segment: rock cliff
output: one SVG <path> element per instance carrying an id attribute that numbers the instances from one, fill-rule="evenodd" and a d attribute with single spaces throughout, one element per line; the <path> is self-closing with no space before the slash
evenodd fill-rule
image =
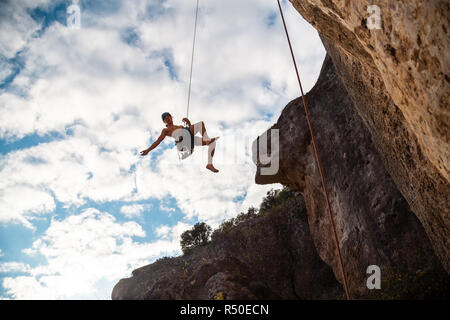
<path id="1" fill-rule="evenodd" d="M 343 298 L 342 286 L 335 279 L 331 269 L 319 257 L 310 236 L 303 199 L 297 194 L 292 194 L 292 198 L 281 207 L 273 208 L 265 213 L 243 222 L 230 230 L 221 233 L 208 245 L 195 248 L 191 253 L 175 258 L 164 258 L 150 265 L 134 270 L 131 278 L 123 279 L 115 286 L 112 295 L 112 299 L 338 299 Z"/>
<path id="2" fill-rule="evenodd" d="M 369 265 L 379 265 L 385 280 L 399 273 L 411 276 L 423 270 L 429 270 L 446 278 L 446 274 L 435 255 L 423 227 L 400 192 L 384 167 L 382 160 L 371 140 L 371 136 L 357 112 L 351 99 L 335 70 L 331 58 L 327 55 L 319 78 L 315 86 L 306 96 L 328 188 L 332 210 L 335 215 L 338 235 L 346 272 L 352 297 L 364 298 L 372 295 L 366 287 L 366 270 Z M 258 164 L 255 183 L 262 184 L 278 182 L 300 192 L 305 198 L 309 225 L 314 243 L 321 258 L 333 268 L 335 276 L 342 283 L 342 275 L 326 208 L 325 198 L 322 191 L 321 181 L 313 152 L 311 139 L 303 107 L 302 101 L 299 97 L 286 106 L 276 124 L 264 134 L 268 137 L 273 129 L 279 129 L 279 169 L 276 175 L 263 175 L 260 170 L 270 164 Z M 256 154 L 258 142 L 262 136 L 254 142 L 254 153 Z"/>
<path id="3" fill-rule="evenodd" d="M 403 1 L 381 0 L 290 0 L 299 13 L 317 29 L 345 87 L 370 133 L 375 147 L 378 151 L 385 167 L 425 229 L 432 244 L 444 267 L 450 273 L 450 227 L 449 142 L 450 42 L 448 38 L 450 3 L 444 0 L 423 1 L 419 0 Z M 369 29 L 367 23 L 373 14 L 367 11 L 369 6 L 374 4 L 380 8 L 381 29 Z"/>

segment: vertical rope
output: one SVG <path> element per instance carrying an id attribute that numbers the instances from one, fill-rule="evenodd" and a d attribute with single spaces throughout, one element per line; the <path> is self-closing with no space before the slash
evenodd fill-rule
<path id="1" fill-rule="evenodd" d="M 187 105 L 187 109 L 186 118 L 188 118 L 189 112 L 190 103 L 191 91 L 192 80 L 193 66 L 194 61 L 195 45 L 196 39 L 197 25 L 199 6 L 199 0 L 197 0 L 196 10 L 195 17 L 194 32 L 192 48 L 191 61 L 190 73 L 189 82 L 188 96 Z"/>
<path id="2" fill-rule="evenodd" d="M 347 300 L 351 299 L 350 298 L 347 279 L 344 267 L 344 265 L 340 248 L 334 219 L 330 204 L 328 192 L 318 151 L 316 140 L 311 123 L 309 112 L 303 90 L 294 54 L 287 28 L 282 8 L 279 0 L 277 0 L 282 20 L 284 27 L 290 50 L 300 89 L 301 93 L 306 116 L 307 121 L 309 129 L 312 139 L 315 156 L 321 178 L 322 185 L 324 194 L 326 199 L 329 216 L 333 231 L 334 239 L 338 254 L 338 258 L 339 260 L 344 282 L 344 287 L 346 295 Z"/>

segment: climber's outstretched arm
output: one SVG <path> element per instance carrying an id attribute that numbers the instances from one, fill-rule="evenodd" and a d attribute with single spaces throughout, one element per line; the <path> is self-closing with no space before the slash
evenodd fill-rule
<path id="1" fill-rule="evenodd" d="M 158 138 L 149 148 L 144 150 L 140 152 L 142 156 L 143 156 L 147 155 L 150 151 L 157 147 L 161 142 L 167 135 L 167 130 L 168 129 L 164 128 L 161 133 L 161 134 Z"/>

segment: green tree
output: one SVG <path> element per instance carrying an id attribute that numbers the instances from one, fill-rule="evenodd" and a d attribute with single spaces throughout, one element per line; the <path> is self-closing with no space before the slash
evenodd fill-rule
<path id="1" fill-rule="evenodd" d="M 181 234 L 181 240 L 180 242 L 181 248 L 184 254 L 188 253 L 192 249 L 199 246 L 207 244 L 209 240 L 212 230 L 210 226 L 203 222 L 194 225 L 192 229 L 186 231 Z"/>
<path id="2" fill-rule="evenodd" d="M 254 207 L 250 207 L 246 213 L 242 212 L 234 219 L 234 226 L 236 226 L 242 222 L 246 221 L 257 216 L 259 210 Z"/>
<path id="3" fill-rule="evenodd" d="M 260 205 L 260 212 L 267 212 L 271 209 L 284 204 L 291 200 L 297 198 L 298 192 L 292 190 L 285 186 L 281 189 L 274 190 L 272 189 L 267 192 Z"/>

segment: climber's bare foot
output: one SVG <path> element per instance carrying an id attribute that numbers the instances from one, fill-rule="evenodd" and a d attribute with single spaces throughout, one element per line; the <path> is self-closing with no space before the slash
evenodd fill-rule
<path id="1" fill-rule="evenodd" d="M 219 170 L 215 168 L 212 164 L 209 164 L 205 167 L 215 173 L 219 172 Z"/>

